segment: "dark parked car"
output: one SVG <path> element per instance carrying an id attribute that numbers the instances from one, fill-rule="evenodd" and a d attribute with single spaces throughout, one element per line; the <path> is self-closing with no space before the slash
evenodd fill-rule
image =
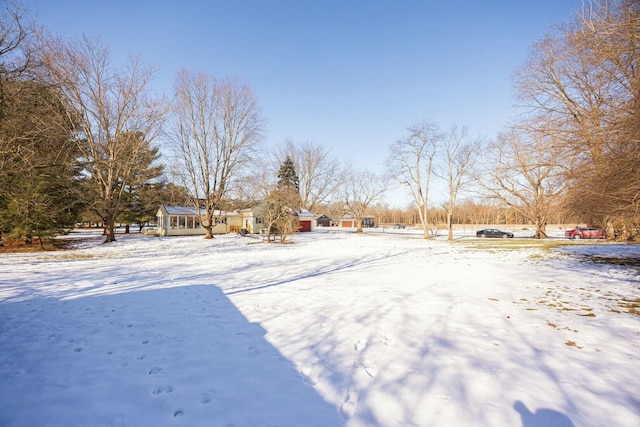
<path id="1" fill-rule="evenodd" d="M 606 234 L 605 230 L 599 229 L 587 228 L 577 227 L 573 229 L 565 231 L 565 237 L 572 239 L 606 239 Z"/>
<path id="2" fill-rule="evenodd" d="M 483 229 L 485 230 L 480 230 L 476 232 L 476 237 L 485 238 L 513 238 L 514 234 L 509 232 L 505 232 L 497 229 Z"/>
<path id="3" fill-rule="evenodd" d="M 393 228 L 396 229 L 404 229 L 405 227 L 405 225 L 403 224 L 398 223 L 394 224 Z"/>

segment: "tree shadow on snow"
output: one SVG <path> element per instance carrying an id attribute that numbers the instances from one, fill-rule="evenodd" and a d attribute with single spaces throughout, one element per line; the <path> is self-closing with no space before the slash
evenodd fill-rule
<path id="1" fill-rule="evenodd" d="M 543 408 L 539 409 L 532 413 L 522 401 L 515 401 L 513 407 L 520 415 L 522 423 L 522 427 L 547 427 L 551 426 L 556 427 L 575 427 L 569 417 L 562 413 L 554 410 Z"/>
<path id="2" fill-rule="evenodd" d="M 217 286 L 189 286 L 152 290 L 134 291 L 113 295 L 101 295 L 62 300 L 38 297 L 17 302 L 0 302 L 0 397 L 0 426 L 40 425 L 45 419 L 48 426 L 88 425 L 152 426 L 178 425 L 199 426 L 241 426 L 264 425 L 295 426 L 338 426 L 343 424 L 335 407 L 329 404 L 311 387 L 305 384 L 300 374 L 286 358 L 265 339 L 262 327 L 247 320 Z"/>

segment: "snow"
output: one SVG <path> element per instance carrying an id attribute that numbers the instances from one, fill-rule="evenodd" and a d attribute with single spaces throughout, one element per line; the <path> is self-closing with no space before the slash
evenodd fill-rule
<path id="1" fill-rule="evenodd" d="M 428 241 L 404 232 L 400 233 L 306 233 L 293 236 L 289 245 L 263 243 L 258 239 L 227 234 L 208 241 L 199 236 L 157 238 L 139 235 L 119 235 L 116 243 L 104 244 L 100 235 L 87 235 L 77 250 L 0 256 L 0 422 L 2 426 L 402 426 L 640 426 L 640 315 L 629 312 L 629 304 L 640 300 L 640 268 L 593 261 L 593 256 L 640 259 L 640 246 L 585 242 L 546 250 L 534 245 L 468 239 Z"/>

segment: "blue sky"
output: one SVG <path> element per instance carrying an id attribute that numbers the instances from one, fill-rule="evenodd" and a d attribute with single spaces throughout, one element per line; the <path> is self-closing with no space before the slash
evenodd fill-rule
<path id="1" fill-rule="evenodd" d="M 132 54 L 140 54 L 145 62 L 159 66 L 153 89 L 170 93 L 174 74 L 182 68 L 206 72 L 219 77 L 237 77 L 249 85 L 256 95 L 269 124 L 266 144 L 279 144 L 287 138 L 321 144 L 358 167 L 381 171 L 391 143 L 405 135 L 407 127 L 423 119 L 438 124 L 444 131 L 455 124 L 468 127 L 471 135 L 494 136 L 516 113 L 513 108 L 512 73 L 524 61 L 533 42 L 541 38 L 552 26 L 572 19 L 583 0 L 398 0 L 394 1 L 334 0 L 272 0 L 151 1 L 137 0 L 33 0 L 28 3 L 38 21 L 54 32 L 73 37 L 84 33 L 98 36 L 110 45 L 115 60 L 123 60 Z"/>

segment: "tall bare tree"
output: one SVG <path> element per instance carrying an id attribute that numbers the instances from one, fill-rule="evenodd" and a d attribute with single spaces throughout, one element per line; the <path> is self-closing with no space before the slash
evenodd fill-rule
<path id="1" fill-rule="evenodd" d="M 4 85 L 6 81 L 15 80 L 31 70 L 34 66 L 33 46 L 31 42 L 31 39 L 36 30 L 36 26 L 34 22 L 27 20 L 26 15 L 26 9 L 20 5 L 20 3 L 8 0 L 3 2 L 2 12 L 0 14 L 0 120 L 2 117 L 2 109 L 5 105 L 4 92 Z"/>
<path id="2" fill-rule="evenodd" d="M 379 175 L 367 170 L 353 171 L 342 186 L 342 207 L 344 212 L 353 216 L 357 225 L 357 232 L 362 232 L 362 222 L 371 206 L 378 201 L 386 190 L 387 185 L 386 180 L 382 175 Z"/>
<path id="3" fill-rule="evenodd" d="M 499 135 L 494 143 L 487 147 L 475 179 L 482 187 L 488 197 L 495 199 L 513 209 L 535 225 L 535 238 L 546 237 L 546 226 L 549 216 L 559 204 L 566 187 L 566 182 L 563 177 L 564 166 L 559 155 L 562 151 L 558 143 L 550 136 L 528 134 L 520 129 L 512 128 L 510 132 Z"/>
<path id="4" fill-rule="evenodd" d="M 640 207 L 640 171 L 634 165 L 640 164 L 640 112 L 640 76 L 639 69 L 640 47 L 640 3 L 636 0 L 594 0 L 585 2 L 582 12 L 572 21 L 534 45 L 530 58 L 516 76 L 518 94 L 529 111 L 528 124 L 538 131 L 552 134 L 555 140 L 564 147 L 564 160 L 572 166 L 566 176 L 572 183 L 568 195 L 569 205 L 573 213 L 601 225 L 611 225 L 615 220 L 638 222 L 637 212 Z M 615 179 L 624 176 L 623 180 Z"/>
<path id="5" fill-rule="evenodd" d="M 225 198 L 232 189 L 251 158 L 251 154 L 263 137 L 265 123 L 256 98 L 247 85 L 232 79 L 218 79 L 203 73 L 195 73 L 185 70 L 177 74 L 175 81 L 175 99 L 173 107 L 173 120 L 172 139 L 176 154 L 176 160 L 180 165 L 183 172 L 184 185 L 191 191 L 194 205 L 199 210 L 203 208 L 204 219 L 202 223 L 206 231 L 205 238 L 212 238 L 216 210 L 221 209 Z"/>
<path id="6" fill-rule="evenodd" d="M 111 59 L 109 48 L 98 39 L 86 37 L 74 40 L 66 40 L 50 34 L 41 34 L 39 41 L 43 78 L 51 84 L 69 108 L 82 163 L 91 185 L 90 207 L 104 220 L 106 243 L 115 241 L 115 221 L 123 207 L 124 191 L 136 177 L 138 158 L 151 148 L 152 142 L 159 133 L 162 123 L 164 108 L 162 100 L 149 96 L 148 87 L 154 72 L 153 67 L 144 67 L 138 57 L 132 57 L 127 65 L 118 68 Z"/>
<path id="7" fill-rule="evenodd" d="M 429 239 L 429 226 L 428 209 L 430 185 L 433 175 L 436 157 L 444 137 L 436 125 L 423 120 L 408 128 L 408 135 L 391 145 L 388 165 L 390 174 L 409 189 L 414 203 L 418 209 L 420 221 L 423 229 L 425 239 Z"/>
<path id="8" fill-rule="evenodd" d="M 448 194 L 448 198 L 444 205 L 447 214 L 448 240 L 453 240 L 453 215 L 459 193 L 471 176 L 471 170 L 479 153 L 479 140 L 470 141 L 468 135 L 468 131 L 466 127 L 460 128 L 453 126 L 448 135 L 443 141 L 442 149 L 443 153 L 443 167 L 441 171 L 436 171 L 436 175 L 444 179 L 447 185 Z"/>
<path id="9" fill-rule="evenodd" d="M 292 159 L 298 173 L 300 194 L 302 201 L 302 207 L 314 213 L 319 206 L 329 202 L 336 197 L 338 189 L 343 184 L 348 173 L 346 166 L 342 165 L 336 157 L 331 155 L 331 151 L 321 145 L 309 141 L 299 142 L 288 138 L 276 151 L 277 160 L 288 156 Z"/>
<path id="10" fill-rule="evenodd" d="M 33 67 L 32 45 L 31 41 L 34 31 L 34 24 L 25 20 L 26 10 L 16 3 L 7 0 L 3 5 L 0 15 L 0 121 L 5 120 L 10 101 L 8 92 L 11 88 L 7 86 L 20 78 Z M 9 164 L 9 160 L 15 153 L 13 146 L 15 140 L 5 135 L 0 141 L 0 174 L 7 174 L 6 169 Z"/>

